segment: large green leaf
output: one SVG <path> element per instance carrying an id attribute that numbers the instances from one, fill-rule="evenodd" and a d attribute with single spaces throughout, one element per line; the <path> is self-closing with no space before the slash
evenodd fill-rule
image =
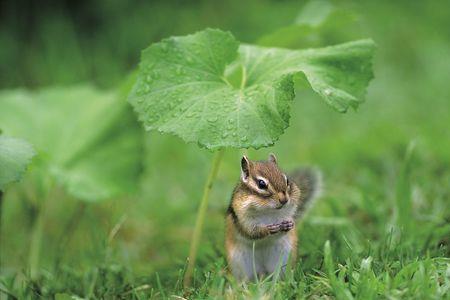
<path id="1" fill-rule="evenodd" d="M 304 82 L 325 99 L 327 103 L 340 112 L 344 112 L 350 107 L 356 108 L 361 101 L 367 86 L 372 77 L 371 60 L 374 48 L 373 41 L 363 40 L 325 48 L 299 51 L 276 48 L 266 48 L 249 45 L 240 45 L 231 34 L 218 30 L 208 29 L 192 35 L 181 37 L 173 37 L 152 45 L 143 52 L 137 81 L 128 98 L 147 130 L 155 129 L 164 133 L 171 133 L 179 136 L 188 142 L 195 142 L 208 148 L 231 147 L 245 148 L 250 147 L 257 148 L 273 144 L 288 126 L 290 106 L 294 95 L 294 77 Z"/>
<path id="2" fill-rule="evenodd" d="M 141 140 L 141 133 L 133 118 L 133 114 L 128 110 L 127 103 L 117 97 L 116 93 L 99 91 L 89 86 L 50 88 L 35 92 L 20 90 L 7 91 L 0 93 L 0 125 L 7 134 L 23 137 L 33 143 L 40 155 L 40 167 L 44 169 L 72 195 L 80 199 L 92 201 L 108 198 L 133 189 L 136 185 L 138 175 L 140 171 Z"/>
<path id="3" fill-rule="evenodd" d="M 20 180 L 35 153 L 33 147 L 27 142 L 21 139 L 10 137 L 4 136 L 0 136 L 0 191 L 2 191 L 8 183 Z"/>

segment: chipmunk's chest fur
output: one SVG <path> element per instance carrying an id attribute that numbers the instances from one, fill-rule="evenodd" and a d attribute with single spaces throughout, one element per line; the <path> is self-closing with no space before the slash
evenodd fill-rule
<path id="1" fill-rule="evenodd" d="M 234 275 L 239 279 L 254 279 L 255 273 L 260 274 L 270 274 L 280 267 L 284 270 L 287 262 L 296 247 L 297 239 L 295 229 L 288 232 L 281 232 L 258 239 L 251 239 L 242 234 L 237 228 L 237 224 L 230 220 L 229 226 L 235 228 L 229 232 L 230 236 L 227 244 L 228 260 Z M 239 226 L 247 228 L 252 228 L 255 226 L 262 226 L 279 223 L 286 220 L 294 218 L 295 212 L 295 206 L 292 202 L 280 209 L 276 209 L 262 210 L 251 206 L 239 211 L 238 216 Z M 249 203 L 255 203 L 250 198 Z"/>
<path id="2" fill-rule="evenodd" d="M 268 208 L 270 209 L 261 209 L 257 207 L 251 205 L 255 203 L 251 197 L 247 197 L 249 198 L 242 202 L 242 209 L 237 213 L 239 217 L 239 221 L 246 226 L 268 225 L 276 223 L 289 219 L 293 219 L 295 215 L 296 211 L 296 206 L 294 201 L 292 201 L 280 209 Z"/>
<path id="3" fill-rule="evenodd" d="M 281 209 L 273 210 L 265 212 L 260 212 L 258 211 L 254 212 L 250 211 L 246 213 L 247 217 L 244 222 L 252 222 L 250 223 L 269 225 L 269 224 L 278 223 L 289 218 L 293 218 L 295 213 L 295 209 L 288 206 Z"/>
<path id="4" fill-rule="evenodd" d="M 281 232 L 259 239 L 250 239 L 241 234 L 236 228 L 233 232 L 233 237 L 228 239 L 227 244 L 227 258 L 232 272 L 238 280 L 254 280 L 256 276 L 266 275 L 274 272 L 279 269 L 283 274 L 289 259 L 295 260 L 297 239 L 295 229 L 288 232 Z M 273 222 L 281 222 L 281 212 L 279 216 L 275 215 L 259 215 L 254 217 L 253 221 L 246 220 L 246 222 L 251 222 L 255 224 L 273 224 Z"/>

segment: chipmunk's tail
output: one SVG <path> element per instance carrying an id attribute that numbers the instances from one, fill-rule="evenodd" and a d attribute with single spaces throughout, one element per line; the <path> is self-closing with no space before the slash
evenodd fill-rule
<path id="1" fill-rule="evenodd" d="M 314 200 L 318 198 L 322 190 L 323 183 L 322 178 L 322 174 L 318 169 L 312 168 L 299 168 L 291 173 L 289 177 L 300 189 L 300 204 L 297 210 L 296 217 L 298 218 L 303 216 L 308 209 L 312 206 L 315 201 Z"/>

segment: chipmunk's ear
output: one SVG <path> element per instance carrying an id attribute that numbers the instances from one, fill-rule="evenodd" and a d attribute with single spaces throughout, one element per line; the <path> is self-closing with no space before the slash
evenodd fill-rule
<path id="1" fill-rule="evenodd" d="M 241 160 L 241 177 L 244 182 L 246 182 L 248 179 L 250 175 L 250 165 L 251 163 L 247 157 L 247 156 L 244 155 Z"/>
<path id="2" fill-rule="evenodd" d="M 272 163 L 277 164 L 277 160 L 276 156 L 272 153 L 270 153 L 268 159 L 268 161 Z"/>

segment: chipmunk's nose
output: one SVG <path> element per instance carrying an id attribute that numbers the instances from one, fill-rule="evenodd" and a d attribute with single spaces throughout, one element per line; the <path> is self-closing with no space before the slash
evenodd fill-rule
<path id="1" fill-rule="evenodd" d="M 287 196 L 282 193 L 279 193 L 279 201 L 281 205 L 285 205 L 288 201 L 288 200 Z"/>

